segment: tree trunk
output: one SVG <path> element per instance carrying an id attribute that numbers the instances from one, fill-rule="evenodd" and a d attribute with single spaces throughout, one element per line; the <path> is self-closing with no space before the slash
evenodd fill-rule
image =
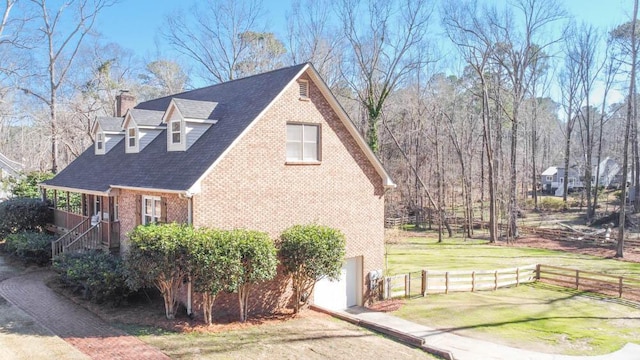
<path id="1" fill-rule="evenodd" d="M 513 240 L 518 237 L 517 218 L 518 209 L 517 198 L 517 144 L 518 134 L 517 136 L 518 128 L 517 113 L 514 109 L 514 120 L 512 123 L 511 146 L 511 157 L 510 161 L 511 165 L 510 190 L 509 205 L 509 228 L 508 239 Z"/>
<path id="2" fill-rule="evenodd" d="M 212 323 L 212 317 L 213 307 L 216 297 L 216 296 L 209 293 L 204 293 L 202 294 L 203 298 L 203 311 L 205 319 L 205 322 L 209 325 L 213 324 Z"/>
<path id="3" fill-rule="evenodd" d="M 623 156 L 623 166 L 621 199 L 622 205 L 620 209 L 619 220 L 618 242 L 616 250 L 616 257 L 624 257 L 624 247 L 626 212 L 626 202 L 627 190 L 626 181 L 628 173 L 628 151 L 631 122 L 636 120 L 632 117 L 635 113 L 635 98 L 636 92 L 635 87 L 636 67 L 637 55 L 636 32 L 636 27 L 638 11 L 638 0 L 634 0 L 634 9 L 632 15 L 631 42 L 631 53 L 632 57 L 630 78 L 629 93 L 627 100 L 627 114 L 625 129 Z"/>

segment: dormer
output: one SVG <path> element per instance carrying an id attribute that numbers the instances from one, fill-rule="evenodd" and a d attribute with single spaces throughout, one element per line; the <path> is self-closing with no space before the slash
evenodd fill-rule
<path id="1" fill-rule="evenodd" d="M 94 124 L 92 131 L 95 140 L 94 147 L 94 151 L 96 155 L 103 155 L 107 153 L 124 137 L 124 133 L 121 129 L 122 118 L 116 117 L 99 117 Z"/>
<path id="2" fill-rule="evenodd" d="M 187 99 L 173 98 L 164 114 L 162 121 L 167 126 L 167 151 L 184 151 L 190 148 L 209 127 L 217 122 L 217 120 L 212 120 L 213 113 L 218 104 L 217 102 L 190 100 Z"/>
<path id="3" fill-rule="evenodd" d="M 162 132 L 165 126 L 162 122 L 162 118 L 163 112 L 161 111 L 138 109 L 130 109 L 126 115 L 122 127 L 126 136 L 125 149 L 125 153 L 137 153 L 141 151 Z"/>

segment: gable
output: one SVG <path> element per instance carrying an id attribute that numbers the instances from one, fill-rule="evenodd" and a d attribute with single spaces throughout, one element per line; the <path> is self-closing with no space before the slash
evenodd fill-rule
<path id="1" fill-rule="evenodd" d="M 96 156 L 90 148 L 56 176 L 42 185 L 99 191 L 106 191 L 111 188 L 127 188 L 179 191 L 188 194 L 198 192 L 201 182 L 233 147 L 242 142 L 244 136 L 274 105 L 283 93 L 294 87 L 299 96 L 297 81 L 303 73 L 311 82 L 310 96 L 315 92 L 325 98 L 327 108 L 332 109 L 359 151 L 357 156 L 364 158 L 371 165 L 386 188 L 395 186 L 384 169 L 316 72 L 310 64 L 302 64 L 178 94 L 141 103 L 128 112 L 122 125 L 125 129 L 132 126 L 149 134 L 141 134 L 136 143 L 137 151 L 125 151 L 128 146 L 127 133 L 124 137 L 125 141 L 118 141 L 113 149 L 104 155 Z M 162 122 L 164 116 L 175 116 L 166 112 L 173 99 L 183 99 L 182 104 L 201 104 L 191 113 L 201 117 L 210 111 L 207 119 L 185 128 L 186 135 L 193 143 L 183 151 L 167 151 L 167 127 Z"/>

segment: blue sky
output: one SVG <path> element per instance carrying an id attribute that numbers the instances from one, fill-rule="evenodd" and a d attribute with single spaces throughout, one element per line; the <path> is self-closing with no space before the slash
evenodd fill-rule
<path id="1" fill-rule="evenodd" d="M 121 0 L 118 4 L 106 10 L 100 18 L 98 30 L 111 42 L 119 43 L 123 47 L 133 50 L 140 56 L 152 56 L 155 51 L 155 42 L 160 40 L 157 35 L 158 29 L 162 26 L 165 16 L 180 7 L 185 7 L 187 1 L 163 0 Z M 559 4 L 563 3 L 570 14 L 574 14 L 578 22 L 584 21 L 605 29 L 609 29 L 620 23 L 628 20 L 632 7 L 632 0 L 556 0 Z M 269 30 L 284 38 L 286 28 L 285 15 L 290 7 L 290 0 L 266 0 L 264 4 L 270 24 Z M 445 1 L 456 1 L 454 0 L 441 0 Z"/>

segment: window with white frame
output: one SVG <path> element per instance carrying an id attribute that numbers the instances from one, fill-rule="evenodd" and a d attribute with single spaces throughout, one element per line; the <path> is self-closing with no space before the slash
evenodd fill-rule
<path id="1" fill-rule="evenodd" d="M 546 177 L 546 181 L 552 182 L 551 181 L 553 180 L 553 176 L 548 176 Z"/>
<path id="2" fill-rule="evenodd" d="M 104 135 L 102 132 L 98 132 L 96 135 L 96 148 L 97 152 L 103 152 L 104 148 Z"/>
<path id="3" fill-rule="evenodd" d="M 316 162 L 320 161 L 320 136 L 319 125 L 307 124 L 287 124 L 286 159 L 289 162 Z"/>
<path id="4" fill-rule="evenodd" d="M 127 134 L 127 143 L 129 148 L 134 148 L 136 147 L 137 139 L 137 131 L 135 127 L 132 127 L 128 129 Z"/>
<path id="5" fill-rule="evenodd" d="M 142 224 L 146 225 L 160 222 L 162 209 L 161 202 L 161 198 L 152 196 L 146 196 L 142 198 Z"/>
<path id="6" fill-rule="evenodd" d="M 182 141 L 182 130 L 181 121 L 179 120 L 172 120 L 170 124 L 171 138 L 172 145 L 173 144 L 180 144 Z"/>

